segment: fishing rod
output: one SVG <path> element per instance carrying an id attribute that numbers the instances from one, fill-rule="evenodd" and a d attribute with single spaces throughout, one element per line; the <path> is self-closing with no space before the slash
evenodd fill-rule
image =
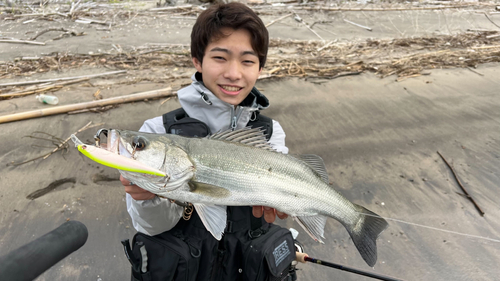
<path id="1" fill-rule="evenodd" d="M 380 280 L 389 281 L 402 281 L 402 279 L 399 279 L 389 276 L 382 275 L 364 271 L 358 269 L 347 267 L 342 265 L 329 262 L 309 257 L 308 255 L 304 253 L 296 252 L 296 260 L 303 263 L 309 262 L 325 266 L 334 268 L 353 273 L 373 278 Z"/>

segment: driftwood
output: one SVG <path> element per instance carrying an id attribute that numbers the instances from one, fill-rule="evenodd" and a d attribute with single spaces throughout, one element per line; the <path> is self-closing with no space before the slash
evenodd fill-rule
<path id="1" fill-rule="evenodd" d="M 152 99 L 171 95 L 171 88 L 169 87 L 163 89 L 145 92 L 124 96 L 117 97 L 82 103 L 58 106 L 49 108 L 13 114 L 2 116 L 0 116 L 0 124 L 10 122 L 53 115 L 57 114 L 66 113 L 72 111 L 85 109 L 90 108 L 99 107 L 103 107 L 108 105 L 126 103 L 148 99 Z"/>
<path id="2" fill-rule="evenodd" d="M 1 84 L 0 83 L 0 87 L 15 86 L 29 85 L 36 84 L 40 84 L 49 82 L 53 82 L 64 81 L 83 78 L 91 78 L 105 76 L 110 75 L 119 74 L 127 72 L 126 70 L 119 70 L 121 71 L 106 72 L 106 73 L 87 75 L 71 77 L 57 78 L 53 79 L 37 80 L 32 81 L 16 82 Z"/>
<path id="3" fill-rule="evenodd" d="M 168 7 L 153 8 L 149 10 L 151 11 L 169 11 L 173 10 L 184 9 L 193 8 L 193 5 L 186 5 L 182 6 Z"/>
<path id="4" fill-rule="evenodd" d="M 445 5 L 435 6 L 413 7 L 394 7 L 376 8 L 362 7 L 358 8 L 334 7 L 316 6 L 314 7 L 302 6 L 297 6 L 293 8 L 296 10 L 319 11 L 363 11 L 367 12 L 372 11 L 386 11 L 384 12 L 393 11 L 405 11 L 428 10 L 436 10 L 453 9 L 466 8 L 474 5 L 467 5 L 461 4 L 463 5 Z M 264 9 L 270 9 L 266 6 L 263 6 Z M 481 4 L 484 5 L 486 4 Z"/>
<path id="5" fill-rule="evenodd" d="M 0 43 L 12 43 L 23 44 L 40 45 L 45 45 L 45 43 L 44 42 L 30 41 L 26 40 L 12 39 L 0 39 Z"/>
<path id="6" fill-rule="evenodd" d="M 22 90 L 23 91 L 4 93 L 6 94 L 0 94 L 0 99 L 4 98 L 8 98 L 22 96 L 39 93 L 52 90 L 57 90 L 61 88 L 65 85 L 77 83 L 89 80 L 89 78 L 81 78 L 79 79 L 71 80 L 54 84 L 50 85 L 37 86 L 34 88 Z"/>

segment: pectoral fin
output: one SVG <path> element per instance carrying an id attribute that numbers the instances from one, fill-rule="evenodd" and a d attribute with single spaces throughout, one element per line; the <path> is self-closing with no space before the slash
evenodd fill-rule
<path id="1" fill-rule="evenodd" d="M 190 190 L 193 194 L 194 193 L 208 197 L 213 198 L 223 198 L 227 197 L 231 195 L 231 192 L 227 189 L 221 187 L 208 184 L 194 181 L 189 181 Z"/>
<path id="2" fill-rule="evenodd" d="M 213 205 L 209 205 L 192 203 L 205 227 L 217 240 L 221 239 L 226 226 L 227 215 L 226 212 L 226 206 Z"/>

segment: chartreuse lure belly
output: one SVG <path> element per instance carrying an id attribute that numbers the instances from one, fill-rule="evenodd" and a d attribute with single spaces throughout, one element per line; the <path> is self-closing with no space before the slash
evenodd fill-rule
<path id="1" fill-rule="evenodd" d="M 165 173 L 157 169 L 148 166 L 136 160 L 119 155 L 99 147 L 83 144 L 78 144 L 77 149 L 84 155 L 96 162 L 109 167 L 127 171 L 148 174 L 164 177 L 167 175 Z"/>

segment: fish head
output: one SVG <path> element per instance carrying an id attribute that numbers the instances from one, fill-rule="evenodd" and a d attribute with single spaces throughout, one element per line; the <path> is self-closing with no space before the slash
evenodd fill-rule
<path id="1" fill-rule="evenodd" d="M 161 192 L 173 190 L 185 185 L 192 177 L 194 173 L 194 166 L 187 154 L 177 142 L 166 135 L 112 129 L 108 131 L 107 146 L 107 150 L 119 155 L 136 160 L 150 167 L 161 171 L 165 173 L 165 177 L 153 177 L 149 175 L 128 172 L 122 173 L 128 179 L 135 182 L 147 181 L 161 187 Z M 156 190 L 148 190 L 157 194 Z"/>
<path id="2" fill-rule="evenodd" d="M 165 156 L 166 145 L 160 142 L 154 140 L 154 135 L 145 133 L 111 129 L 108 131 L 107 150 L 120 155 L 136 160 L 153 168 L 161 170 Z"/>

